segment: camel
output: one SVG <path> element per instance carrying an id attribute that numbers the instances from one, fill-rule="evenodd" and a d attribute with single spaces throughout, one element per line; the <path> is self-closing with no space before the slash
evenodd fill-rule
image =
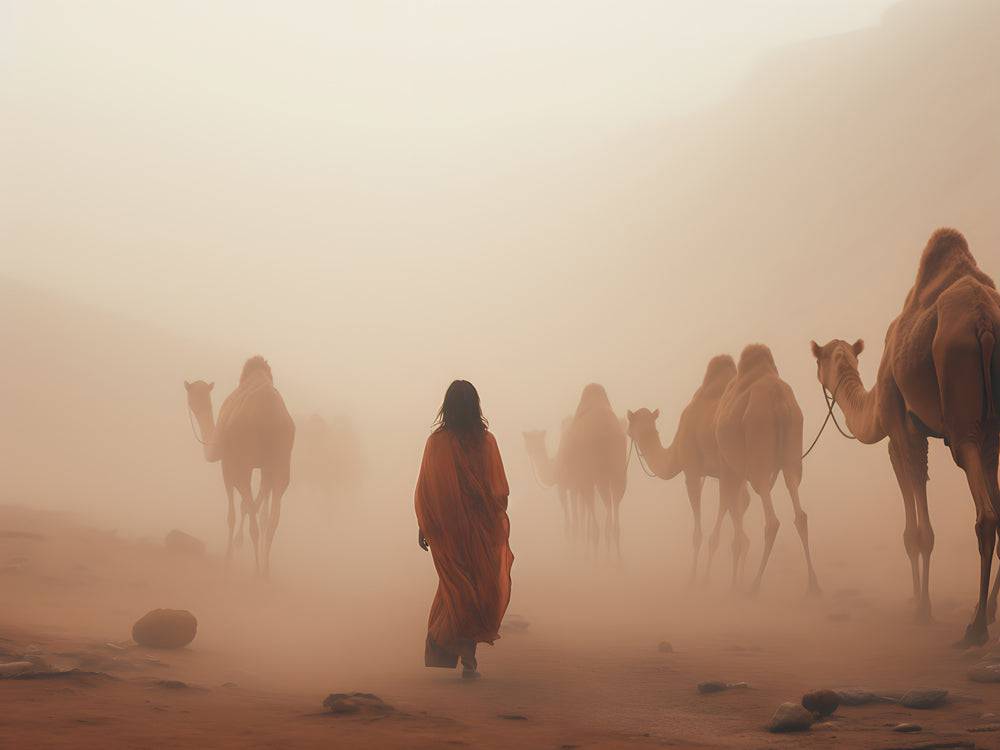
<path id="1" fill-rule="evenodd" d="M 803 416 L 791 388 L 780 378 L 770 348 L 761 344 L 751 344 L 744 349 L 738 362 L 736 376 L 727 386 L 719 402 L 715 430 L 720 460 L 720 501 L 733 511 L 738 533 L 742 533 L 742 513 L 737 513 L 739 488 L 747 481 L 762 501 L 765 519 L 764 543 L 760 565 L 751 589 L 754 594 L 759 590 L 780 524 L 773 507 L 772 492 L 779 473 L 783 475 L 794 509 L 796 526 L 804 551 L 808 575 L 807 594 L 820 594 L 809 545 L 807 515 L 801 505 L 799 494 L 802 471 Z"/>
<path id="2" fill-rule="evenodd" d="M 620 536 L 619 515 L 620 505 L 626 489 L 627 441 L 620 419 L 613 411 L 605 389 L 601 385 L 592 383 L 584 388 L 572 422 L 565 435 L 565 470 L 571 491 L 578 500 L 583 519 L 584 537 L 589 545 L 596 551 L 599 546 L 599 532 L 594 507 L 595 489 L 601 497 L 606 509 L 604 528 L 606 547 L 609 555 L 613 544 L 620 557 Z"/>
<path id="3" fill-rule="evenodd" d="M 522 433 L 536 479 L 545 488 L 556 487 L 564 517 L 564 533 L 568 539 L 577 536 L 579 525 L 579 507 L 572 496 L 566 471 L 563 452 L 565 436 L 572 422 L 572 416 L 562 421 L 560 440 L 555 456 L 548 454 L 545 430 L 530 430 Z"/>
<path id="4" fill-rule="evenodd" d="M 716 411 L 721 397 L 727 385 L 736 375 L 736 363 L 730 355 L 720 355 L 710 359 L 702 383 L 681 415 L 677 430 L 670 446 L 664 448 L 656 426 L 659 410 L 651 411 L 645 408 L 628 412 L 628 434 L 653 473 L 662 479 L 669 480 L 683 472 L 688 496 L 694 517 L 693 554 L 690 583 L 695 584 L 702 538 L 701 501 L 705 477 L 719 478 L 720 463 L 715 434 Z M 718 545 L 722 521 L 730 510 L 723 504 L 721 496 L 715 523 L 709 539 L 709 552 L 705 570 L 705 580 L 707 583 L 712 560 Z M 736 584 L 737 573 L 749 547 L 749 539 L 744 535 L 733 538 L 733 583 Z M 749 494 L 744 483 L 738 499 L 742 506 L 739 515 L 743 514 L 750 501 Z"/>
<path id="5" fill-rule="evenodd" d="M 278 391 L 274 388 L 271 369 L 264 357 L 256 356 L 246 360 L 237 387 L 224 402 L 219 412 L 218 422 L 214 421 L 211 394 L 214 384 L 203 381 L 185 382 L 189 410 L 199 424 L 206 462 L 220 462 L 228 501 L 228 527 L 227 560 L 232 555 L 235 522 L 234 489 L 241 494 L 241 519 L 237 547 L 241 542 L 244 521 L 248 516 L 257 572 L 268 576 L 270 552 L 281 511 L 281 501 L 290 481 L 290 463 L 296 428 Z M 260 469 L 260 483 L 256 499 L 252 496 L 251 476 L 254 469 Z M 259 538 L 258 511 L 265 530 L 263 545 Z"/>
<path id="6" fill-rule="evenodd" d="M 870 391 L 865 388 L 858 372 L 858 358 L 864 348 L 864 341 L 833 340 L 822 346 L 812 341 L 818 378 L 842 409 L 848 427 L 860 442 L 871 445 L 889 437 L 889 457 L 902 495 L 905 515 L 903 546 L 909 558 L 917 620 L 930 621 L 929 572 L 934 540 L 926 496 L 928 438 L 941 438 L 950 449 L 954 462 L 965 472 L 976 512 L 975 530 L 980 554 L 979 596 L 973 617 L 957 647 L 981 645 L 988 640 L 988 622 L 995 618 L 998 581 L 987 601 L 1000 507 L 1000 491 L 997 474 L 1000 424 L 996 399 L 1000 391 L 1000 296 L 993 281 L 979 269 L 963 235 L 954 229 L 939 229 L 931 236 L 921 256 L 916 278 L 898 317 L 889 325 L 875 385 Z"/>

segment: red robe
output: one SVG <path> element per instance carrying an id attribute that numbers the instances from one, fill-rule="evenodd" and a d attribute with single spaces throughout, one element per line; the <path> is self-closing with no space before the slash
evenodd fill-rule
<path id="1" fill-rule="evenodd" d="M 492 643 L 499 638 L 499 629 L 510 598 L 513 555 L 509 546 L 509 520 L 506 512 L 509 489 L 497 444 L 492 434 L 486 431 L 481 438 L 460 440 L 448 430 L 440 429 L 428 437 L 415 493 L 415 507 L 419 525 L 430 547 L 440 582 L 430 612 L 425 662 L 427 666 L 455 667 L 460 656 L 471 657 L 478 642 Z"/>

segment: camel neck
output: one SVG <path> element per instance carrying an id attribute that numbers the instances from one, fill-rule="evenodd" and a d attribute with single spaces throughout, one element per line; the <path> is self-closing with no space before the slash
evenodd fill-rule
<path id="1" fill-rule="evenodd" d="M 218 461 L 219 458 L 215 443 L 215 421 L 212 407 L 210 405 L 207 411 L 200 412 L 195 414 L 195 418 L 198 424 L 201 439 L 203 442 L 203 452 L 206 461 L 213 462 Z"/>
<path id="2" fill-rule="evenodd" d="M 658 431 L 655 430 L 641 440 L 637 442 L 637 446 L 650 469 L 659 477 L 665 479 L 673 479 L 681 470 L 677 456 L 677 451 L 673 443 L 669 448 L 664 447 Z"/>
<path id="3" fill-rule="evenodd" d="M 556 479 L 555 462 L 544 445 L 540 447 L 529 451 L 529 458 L 533 464 L 539 480 L 543 484 L 550 487 L 556 483 Z"/>
<path id="4" fill-rule="evenodd" d="M 871 444 L 879 442 L 887 435 L 886 431 L 882 428 L 878 414 L 878 408 L 875 389 L 869 390 L 865 388 L 857 369 L 845 359 L 840 362 L 837 368 L 836 401 L 844 414 L 848 429 L 861 443 Z"/>

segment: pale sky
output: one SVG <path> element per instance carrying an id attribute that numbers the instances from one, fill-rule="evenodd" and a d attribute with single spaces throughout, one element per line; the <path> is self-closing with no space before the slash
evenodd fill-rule
<path id="1" fill-rule="evenodd" d="M 583 165 L 608 144 L 726 99 L 760 56 L 772 48 L 877 24 L 889 0 L 717 0 L 693 2 L 592 0 L 275 2 L 57 2 L 4 0 L 0 5 L 0 119 L 4 124 L 0 194 L 4 274 L 174 330 L 281 357 L 317 358 L 316 341 L 334 341 L 349 352 L 365 341 L 383 341 L 391 352 L 347 358 L 359 382 L 374 372 L 391 382 L 390 362 L 416 354 L 426 333 L 439 332 L 458 345 L 440 356 L 440 380 L 466 359 L 490 356 L 477 337 L 511 335 L 533 324 L 510 325 L 514 309 L 586 327 L 589 310 L 568 307 L 560 296 L 573 289 L 575 304 L 614 277 L 619 265 L 607 247 L 561 246 L 556 236 L 590 205 L 579 184 L 562 184 L 549 163 Z"/>

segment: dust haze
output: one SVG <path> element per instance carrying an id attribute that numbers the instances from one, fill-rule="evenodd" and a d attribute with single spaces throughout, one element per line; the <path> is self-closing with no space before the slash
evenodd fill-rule
<path id="1" fill-rule="evenodd" d="M 941 683 L 967 691 L 963 664 L 948 648 L 968 619 L 978 591 L 975 512 L 964 476 L 941 441 L 931 441 L 929 498 L 936 539 L 930 585 L 936 623 L 913 624 L 903 508 L 885 445 L 859 446 L 828 429 L 805 462 L 801 491 L 822 598 L 805 600 L 806 569 L 788 497 L 779 481 L 774 500 L 781 525 L 762 591 L 754 599 L 729 587 L 731 527 L 726 523 L 710 583 L 688 587 L 694 523 L 683 479 L 647 478 L 633 456 L 621 512 L 621 559 L 567 539 L 557 493 L 536 481 L 521 433 L 544 428 L 550 452 L 588 382 L 604 384 L 615 412 L 659 408 L 658 431 L 667 444 L 711 357 L 765 342 L 804 412 L 806 447 L 827 415 L 809 340 L 866 339 L 859 369 L 867 387 L 873 383 L 887 326 L 900 310 L 928 237 L 942 225 L 960 229 L 984 272 L 1000 275 L 1000 46 L 1000 7 L 987 0 L 854 0 L 847 2 L 574 3 L 383 2 L 0 4 L 0 117 L 2 121 L 0 344 L 4 353 L 0 529 L 42 535 L 42 540 L 0 537 L 2 627 L 13 640 L 118 641 L 152 607 L 188 608 L 199 617 L 199 637 L 172 666 L 191 683 L 237 683 L 247 698 L 216 709 L 217 726 L 197 711 L 175 746 L 225 746 L 225 721 L 256 704 L 257 742 L 296 735 L 309 747 L 314 729 L 277 716 L 274 700 L 296 715 L 317 711 L 326 692 L 368 690 L 426 720 L 410 739 L 428 748 L 449 735 L 498 747 L 522 731 L 497 714 L 525 714 L 527 746 L 607 746 L 660 741 L 718 746 L 762 746 L 773 706 L 816 687 L 864 684 L 889 690 Z M 481 653 L 485 679 L 473 693 L 420 661 L 436 571 L 417 543 L 412 494 L 424 444 L 448 384 L 459 377 L 476 384 L 509 475 L 513 592 L 509 611 L 531 623 Z M 218 464 L 205 463 L 188 417 L 183 381 L 214 381 L 215 408 L 236 386 L 245 359 L 263 354 L 299 430 L 268 582 L 255 577 L 249 542 L 226 565 L 226 502 Z M 750 703 L 708 709 L 693 685 L 712 678 L 751 682 Z M 207 543 L 203 558 L 165 553 L 162 538 L 177 528 Z M 405 747 L 406 730 L 349 728 L 350 741 Z M 762 553 L 763 515 L 754 495 L 747 518 L 750 573 Z M 86 743 L 101 734 L 25 720 L 17 728 Z M 702 506 L 707 536 L 718 505 L 718 482 L 707 479 Z M 102 731 L 139 731 L 112 708 L 90 709 L 111 717 Z M 874 746 L 859 735 L 841 734 L 843 746 Z M 1000 705 L 989 692 L 977 715 Z"/>

